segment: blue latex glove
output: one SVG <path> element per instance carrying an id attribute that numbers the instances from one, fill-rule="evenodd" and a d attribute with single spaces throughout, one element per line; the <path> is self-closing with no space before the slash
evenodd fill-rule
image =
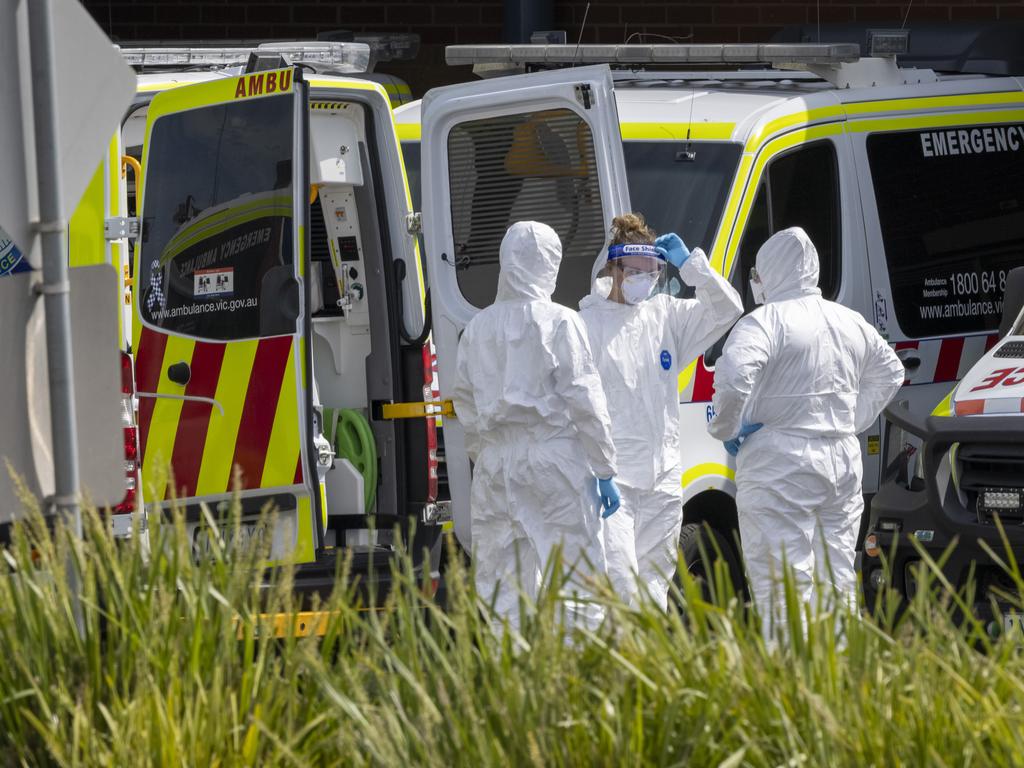
<path id="1" fill-rule="evenodd" d="M 728 441 L 724 441 L 724 445 L 727 451 L 731 456 L 736 457 L 740 448 L 747 437 L 762 428 L 764 424 L 756 423 L 755 424 L 743 425 L 737 437 Z"/>
<path id="2" fill-rule="evenodd" d="M 602 518 L 608 518 L 619 509 L 621 501 L 619 491 L 612 477 L 606 479 L 598 479 L 598 485 L 600 500 L 599 510 L 603 509 Z"/>
<path id="3" fill-rule="evenodd" d="M 674 233 L 666 233 L 656 238 L 655 243 L 655 247 L 666 259 L 670 263 L 678 269 L 681 268 L 686 261 L 690 256 L 690 251 L 680 237 Z"/>

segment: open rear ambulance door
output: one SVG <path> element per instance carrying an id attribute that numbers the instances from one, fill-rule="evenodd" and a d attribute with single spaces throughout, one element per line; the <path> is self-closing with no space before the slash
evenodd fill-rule
<path id="1" fill-rule="evenodd" d="M 491 79 L 432 90 L 423 99 L 422 114 L 423 220 L 432 303 L 433 338 L 437 351 L 441 398 L 449 398 L 454 382 L 459 335 L 476 313 L 494 301 L 497 286 L 499 245 L 509 225 L 520 220 L 536 220 L 552 226 L 562 240 L 563 256 L 554 300 L 575 310 L 590 288 L 596 258 L 602 259 L 612 218 L 630 209 L 617 112 L 610 69 L 602 65 Z M 470 548 L 469 504 L 470 467 L 458 418 L 444 421 L 445 446 L 456 534 L 464 547 Z"/>
<path id="2" fill-rule="evenodd" d="M 134 349 L 139 403 L 144 502 L 167 512 L 175 501 L 184 508 L 197 551 L 211 544 L 202 512 L 203 502 L 217 516 L 239 492 L 244 522 L 233 538 L 270 540 L 272 560 L 312 561 L 322 541 L 322 504 L 314 451 L 309 327 L 308 238 L 307 86 L 301 79 L 301 70 L 287 68 L 178 88 L 156 95 L 148 109 L 140 202 L 141 231 L 135 272 Z M 260 511 L 270 505 L 279 511 L 273 520 L 258 525 Z"/>

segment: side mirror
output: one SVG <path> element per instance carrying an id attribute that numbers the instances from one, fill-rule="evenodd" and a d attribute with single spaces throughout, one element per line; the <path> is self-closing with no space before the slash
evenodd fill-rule
<path id="1" fill-rule="evenodd" d="M 999 337 L 1002 338 L 1008 334 L 1024 308 L 1024 267 L 1016 267 L 1007 273 L 1003 303 L 1002 316 L 999 329 Z"/>

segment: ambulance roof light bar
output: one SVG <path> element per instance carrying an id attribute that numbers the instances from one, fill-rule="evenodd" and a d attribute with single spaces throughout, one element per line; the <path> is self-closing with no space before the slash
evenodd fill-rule
<path id="1" fill-rule="evenodd" d="M 860 46 L 854 43 L 769 43 L 765 44 L 581 44 L 528 44 L 454 45 L 446 47 L 446 63 L 453 66 L 470 65 L 517 67 L 529 65 L 614 64 L 631 66 L 716 65 L 765 64 L 781 68 L 792 66 L 803 67 L 810 65 L 850 63 L 860 60 Z"/>
<path id="2" fill-rule="evenodd" d="M 368 70 L 370 62 L 370 46 L 365 43 L 347 42 L 273 42 L 246 46 L 191 46 L 177 47 L 161 46 L 120 48 L 121 55 L 130 66 L 142 68 L 151 67 L 226 67 L 246 64 L 251 53 L 281 55 L 289 64 L 307 64 L 321 69 L 339 73 L 360 74 Z"/>

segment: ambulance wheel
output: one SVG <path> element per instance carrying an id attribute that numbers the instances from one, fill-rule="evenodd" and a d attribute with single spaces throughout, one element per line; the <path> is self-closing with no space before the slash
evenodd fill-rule
<path id="1" fill-rule="evenodd" d="M 683 525 L 679 538 L 679 548 L 689 576 L 698 584 L 705 601 L 712 602 L 714 597 L 711 577 L 714 572 L 714 561 L 720 557 L 724 564 L 730 580 L 733 593 L 745 598 L 747 590 L 742 561 L 734 541 L 724 532 L 703 524 L 691 523 Z"/>

